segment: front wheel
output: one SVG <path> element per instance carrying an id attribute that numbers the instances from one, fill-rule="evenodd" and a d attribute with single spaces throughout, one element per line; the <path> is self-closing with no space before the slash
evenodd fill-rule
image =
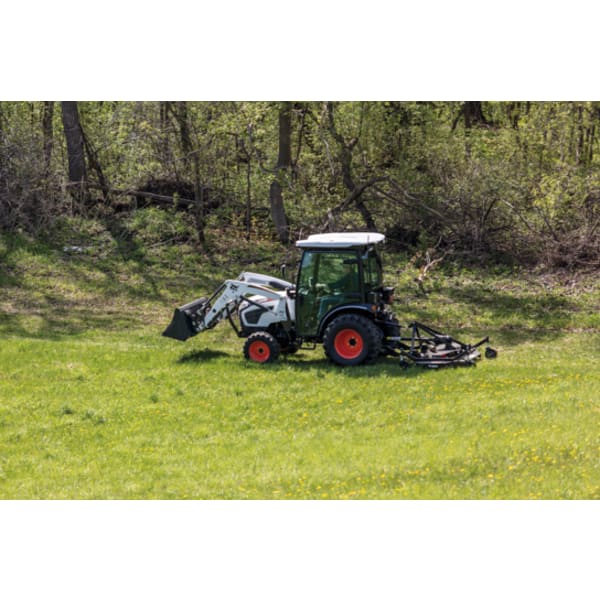
<path id="1" fill-rule="evenodd" d="M 382 336 L 376 325 L 369 319 L 363 316 L 354 314 L 344 314 L 334 319 L 326 328 L 323 340 L 324 348 L 327 357 L 337 364 L 344 366 L 351 366 L 374 362 L 380 354 Z"/>
<path id="2" fill-rule="evenodd" d="M 244 345 L 244 354 L 245 358 L 254 362 L 263 363 L 269 363 L 274 361 L 278 358 L 280 351 L 280 346 L 275 337 L 269 333 L 264 331 L 260 331 L 251 334 L 247 339 Z"/>

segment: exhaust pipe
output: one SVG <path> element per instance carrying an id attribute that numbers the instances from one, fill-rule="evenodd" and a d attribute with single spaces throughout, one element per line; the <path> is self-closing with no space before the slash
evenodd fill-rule
<path id="1" fill-rule="evenodd" d="M 200 323 L 204 318 L 205 313 L 208 306 L 208 299 L 203 297 L 175 309 L 173 317 L 170 323 L 162 335 L 168 337 L 178 340 L 183 341 L 198 334 L 200 330 Z"/>

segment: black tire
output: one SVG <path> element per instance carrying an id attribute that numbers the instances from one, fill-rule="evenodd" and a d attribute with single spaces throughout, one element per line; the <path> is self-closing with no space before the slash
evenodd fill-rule
<path id="1" fill-rule="evenodd" d="M 323 340 L 325 353 L 330 360 L 341 366 L 353 366 L 363 364 L 369 364 L 375 362 L 380 355 L 382 343 L 382 335 L 377 326 L 368 318 L 357 314 L 347 313 L 335 318 L 326 328 Z"/>
<path id="2" fill-rule="evenodd" d="M 280 353 L 280 346 L 276 339 L 270 333 L 263 331 L 259 331 L 251 334 L 247 339 L 244 345 L 244 354 L 245 358 L 254 362 L 263 363 L 270 363 L 276 361 Z"/>

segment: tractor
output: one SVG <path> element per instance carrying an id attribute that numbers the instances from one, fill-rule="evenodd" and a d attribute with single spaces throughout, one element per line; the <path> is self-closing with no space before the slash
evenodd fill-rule
<path id="1" fill-rule="evenodd" d="M 238 336 L 245 339 L 243 351 L 248 360 L 260 363 L 272 363 L 282 354 L 292 354 L 301 348 L 313 349 L 322 344 L 326 355 L 332 362 L 342 366 L 350 366 L 373 363 L 382 355 L 398 355 L 403 368 L 412 364 L 435 368 L 447 365 L 472 365 L 481 357 L 477 347 L 488 342 L 488 337 L 473 345 L 466 344 L 419 323 L 409 324 L 409 335 L 401 336 L 401 326 L 391 310 L 394 288 L 384 286 L 381 260 L 376 248 L 385 240 L 384 234 L 368 232 L 316 234 L 295 243 L 302 251 L 295 284 L 284 279 L 245 271 L 236 279 L 226 280 L 209 298 L 203 297 L 175 309 L 172 321 L 162 335 L 183 341 L 227 319 Z M 485 355 L 489 358 L 495 356 L 496 351 L 488 347 Z"/>

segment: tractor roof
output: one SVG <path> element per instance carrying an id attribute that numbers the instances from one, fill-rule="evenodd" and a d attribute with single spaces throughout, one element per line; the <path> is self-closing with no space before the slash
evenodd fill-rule
<path id="1" fill-rule="evenodd" d="M 356 232 L 354 233 L 330 233 L 310 235 L 307 239 L 297 241 L 296 246 L 302 248 L 347 248 L 380 243 L 386 238 L 382 233 L 366 232 Z"/>

